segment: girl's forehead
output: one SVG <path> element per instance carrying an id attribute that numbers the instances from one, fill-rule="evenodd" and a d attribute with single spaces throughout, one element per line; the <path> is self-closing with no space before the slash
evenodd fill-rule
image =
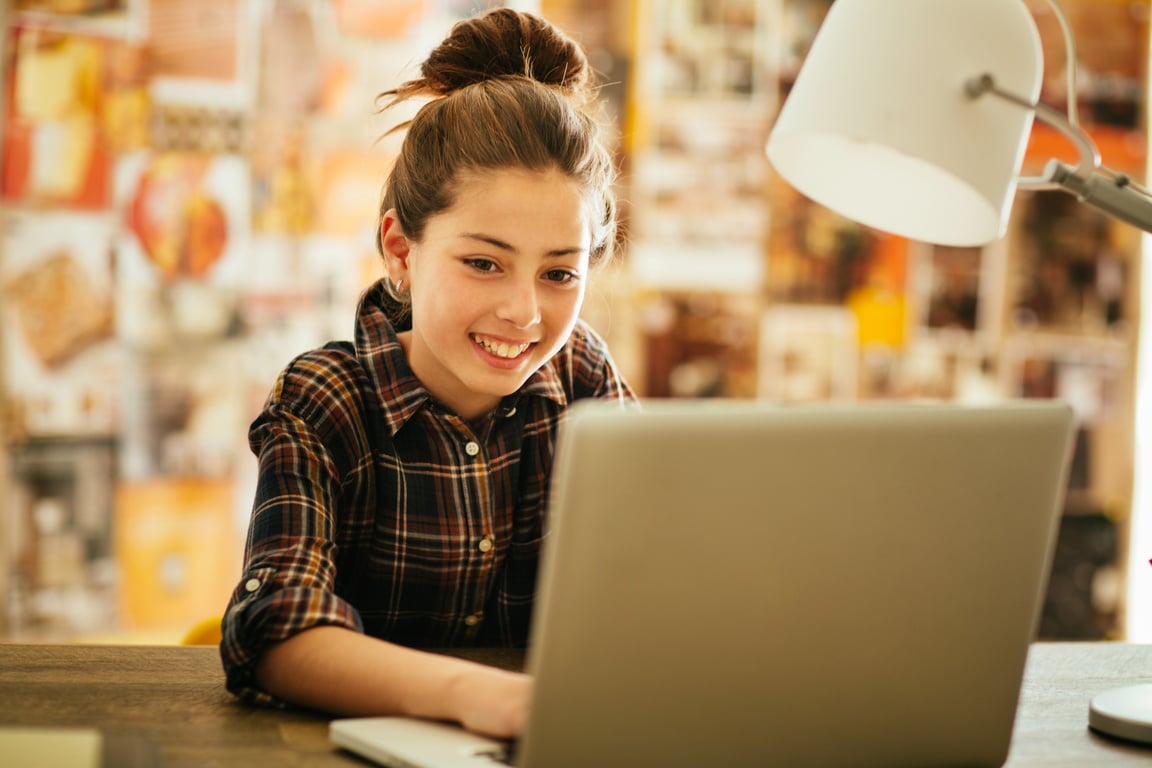
<path id="1" fill-rule="evenodd" d="M 555 230 L 556 236 L 587 236 L 592 220 L 589 196 L 579 182 L 555 170 L 500 169 L 466 173 L 455 182 L 451 205 L 429 219 L 429 227 L 436 228 L 457 226 L 461 221 L 470 220 L 489 228 L 507 227 L 514 230 L 549 228 Z"/>

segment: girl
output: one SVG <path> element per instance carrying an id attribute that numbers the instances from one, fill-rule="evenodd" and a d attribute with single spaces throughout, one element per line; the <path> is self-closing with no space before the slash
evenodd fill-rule
<path id="1" fill-rule="evenodd" d="M 387 275 L 361 297 L 354 342 L 336 342 L 298 357 L 282 372 L 249 437 L 260 466 L 243 574 L 224 615 L 221 649 L 229 689 L 245 700 L 282 705 L 289 702 L 342 714 L 401 714 L 458 721 L 470 730 L 508 738 L 523 728 L 530 688 L 528 677 L 415 649 L 524 644 L 527 640 L 555 436 L 564 408 L 577 398 L 635 399 L 600 338 L 578 318 L 590 268 L 610 256 L 616 229 L 612 162 L 585 107 L 591 94 L 589 65 L 578 46 L 546 21 L 529 14 L 501 8 L 458 24 L 422 66 L 420 77 L 386 93 L 391 105 L 412 97 L 431 98 L 412 120 L 382 199 L 378 241 Z"/>

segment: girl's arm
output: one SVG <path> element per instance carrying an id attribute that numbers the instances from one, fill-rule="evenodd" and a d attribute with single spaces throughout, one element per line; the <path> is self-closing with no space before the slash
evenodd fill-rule
<path id="1" fill-rule="evenodd" d="M 531 683 L 529 676 L 459 659 L 399 646 L 339 626 L 318 626 L 301 632 L 267 649 L 256 666 L 256 678 L 261 687 L 278 697 L 308 707 L 348 716 L 403 715 L 460 722 L 468 730 L 500 738 L 510 738 L 521 734 L 527 715 Z"/>

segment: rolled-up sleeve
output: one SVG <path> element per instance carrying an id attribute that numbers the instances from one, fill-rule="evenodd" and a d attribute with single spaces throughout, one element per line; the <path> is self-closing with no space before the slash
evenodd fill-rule
<path id="1" fill-rule="evenodd" d="M 356 610 L 336 593 L 336 537 L 334 513 L 339 503 L 342 473 L 337 440 L 316 427 L 317 418 L 293 398 L 293 369 L 283 373 L 264 410 L 250 428 L 249 441 L 259 460 L 259 472 L 242 573 L 230 599 L 222 623 L 221 653 L 228 689 L 245 701 L 269 705 L 284 704 L 257 686 L 254 673 L 257 662 L 266 648 L 303 630 L 320 625 L 338 625 L 362 632 L 362 621 Z"/>

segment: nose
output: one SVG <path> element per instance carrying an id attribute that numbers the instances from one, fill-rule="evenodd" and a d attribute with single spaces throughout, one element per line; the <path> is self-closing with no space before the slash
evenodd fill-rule
<path id="1" fill-rule="evenodd" d="M 500 319 L 508 322 L 518 328 L 527 328 L 540 322 L 540 305 L 536 282 L 532 279 L 509 279 L 504 283 L 503 292 L 497 310 L 497 315 Z"/>

